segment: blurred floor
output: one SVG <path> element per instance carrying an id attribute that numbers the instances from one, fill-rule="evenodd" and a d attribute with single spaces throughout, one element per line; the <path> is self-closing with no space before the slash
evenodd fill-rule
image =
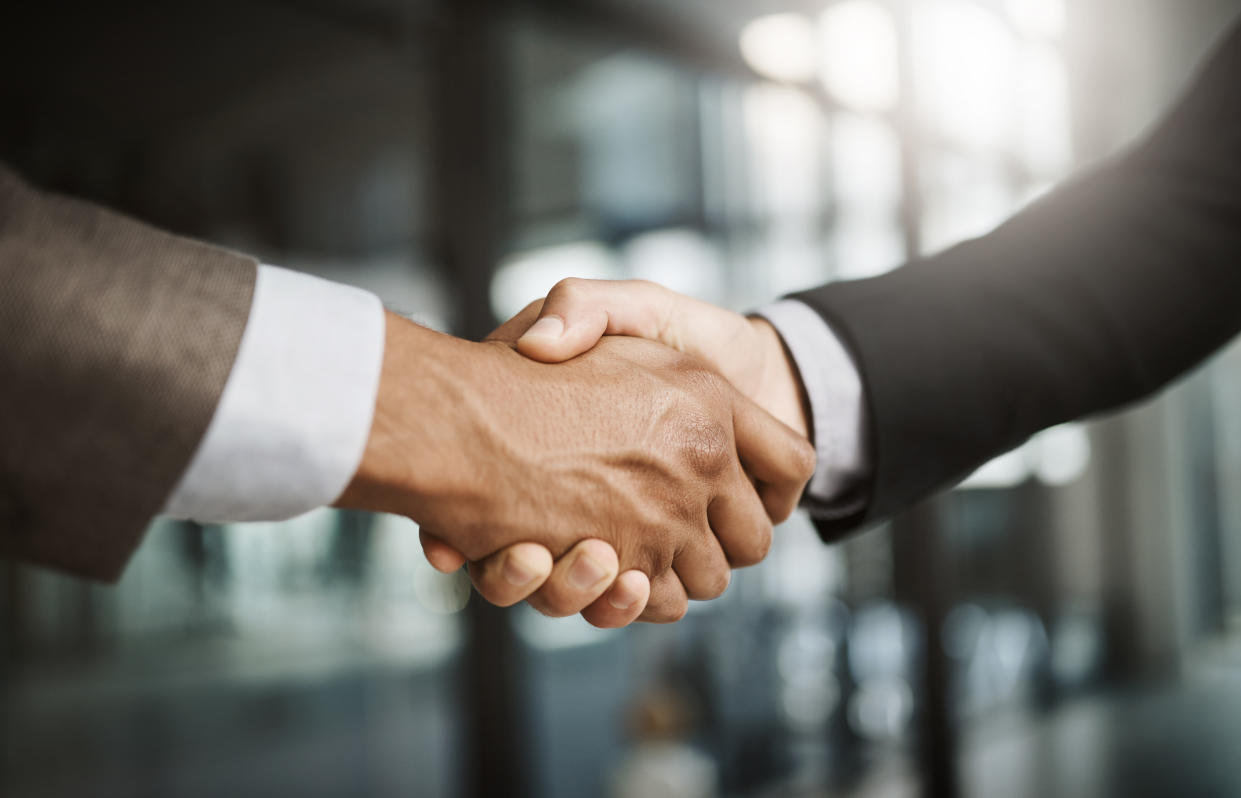
<path id="1" fill-rule="evenodd" d="M 244 647 L 219 641 L 181 647 L 202 657 L 197 667 L 184 662 L 174 669 L 158 650 L 114 659 L 112 666 L 85 663 L 15 674 L 0 695 L 0 790 L 3 798 L 119 798 L 320 797 L 447 796 L 459 794 L 454 754 L 458 734 L 451 662 L 429 668 L 411 668 L 411 658 L 386 655 L 364 647 L 344 646 L 332 657 L 286 646 L 283 657 L 255 658 L 253 645 Z"/>
<path id="2" fill-rule="evenodd" d="M 964 798 L 1166 798 L 1177 795 L 1198 798 L 1236 798 L 1241 792 L 1241 645 L 1215 651 L 1187 669 L 1183 678 L 1163 683 L 1128 687 L 1071 702 L 1042 716 L 1005 715 L 974 725 L 965 735 L 961 765 Z M 918 798 L 918 784 L 905 759 L 894 756 L 871 769 L 863 782 L 846 793 L 805 792 L 796 794 L 856 798 Z"/>

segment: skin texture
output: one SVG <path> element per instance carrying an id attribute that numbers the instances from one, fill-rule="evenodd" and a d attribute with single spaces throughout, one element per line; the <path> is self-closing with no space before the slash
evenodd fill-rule
<path id="1" fill-rule="evenodd" d="M 674 292 L 649 281 L 606 281 L 569 278 L 557 284 L 542 303 L 534 303 L 513 321 L 531 319 L 516 342 L 517 349 L 528 357 L 546 363 L 561 362 L 590 349 L 605 335 L 631 336 L 657 341 L 699 360 L 728 380 L 734 387 L 804 437 L 808 437 L 808 416 L 804 393 L 794 365 L 774 328 L 761 318 L 747 317 Z"/>
<path id="2" fill-rule="evenodd" d="M 359 470 L 337 505 L 407 515 L 423 526 L 423 539 L 441 542 L 471 562 L 471 576 L 489 588 L 483 595 L 504 604 L 525 598 L 547 614 L 564 615 L 586 608 L 585 617 L 601 625 L 621 625 L 635 619 L 670 622 L 683 616 L 688 600 L 718 597 L 730 582 L 730 568 L 759 562 L 771 543 L 771 506 L 790 511 L 813 468 L 813 452 L 806 442 L 697 361 L 660 344 L 631 338 L 609 337 L 581 356 L 556 366 L 537 362 L 515 351 L 503 327 L 495 339 L 476 344 L 440 335 L 389 314 L 384 366 L 372 430 Z M 427 552 L 436 566 L 451 565 L 439 553 Z M 643 601 L 641 578 L 649 581 L 649 601 Z"/>
<path id="3" fill-rule="evenodd" d="M 746 317 L 676 293 L 653 283 L 642 281 L 599 281 L 571 279 L 560 282 L 545 300 L 536 301 L 494 333 L 493 339 L 512 342 L 519 352 L 539 362 L 562 363 L 590 350 L 606 335 L 625 335 L 656 341 L 698 359 L 803 438 L 809 438 L 808 411 L 804 391 L 794 365 L 775 329 L 763 319 Z M 585 609 L 585 617 L 600 626 L 621 626 L 629 616 L 615 608 L 641 599 L 644 575 L 639 572 L 624 573 L 608 594 Z M 507 550 L 470 567 L 475 586 L 489 600 L 499 603 L 511 595 L 495 563 L 513 555 Z M 445 572 L 461 567 L 464 556 L 433 536 L 423 535 L 423 545 L 429 559 Z M 785 519 L 792 509 L 787 490 L 757 482 L 770 520 L 775 524 Z M 562 568 L 545 583 L 545 591 L 564 581 Z M 524 553 L 548 562 L 551 556 L 529 546 Z M 542 610 L 537 595 L 530 602 Z"/>

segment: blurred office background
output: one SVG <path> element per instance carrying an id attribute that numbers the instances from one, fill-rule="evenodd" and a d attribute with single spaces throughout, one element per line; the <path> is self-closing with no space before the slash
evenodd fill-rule
<path id="1" fill-rule="evenodd" d="M 524 608 L 494 610 L 425 564 L 410 520 L 324 510 L 286 523 L 212 527 L 157 521 L 119 586 L 97 586 L 21 565 L 0 563 L 0 795 L 21 798 L 72 796 L 448 796 L 710 798 L 717 796 L 1237 796 L 1241 790 L 1241 352 L 1231 351 L 1156 402 L 1117 418 L 1052 430 L 981 470 L 962 488 L 866 535 L 826 548 L 801 516 L 780 527 L 770 558 L 677 625 L 598 632 L 579 619 L 547 620 Z M 476 338 L 565 276 L 646 278 L 739 310 L 823 281 L 871 275 L 989 228 L 1070 172 L 1132 141 L 1175 95 L 1241 3 L 1210 0 L 276 0 L 265 2 L 48 2 L 6 9 L 0 29 L 0 156 L 36 183 L 90 197 L 169 228 L 250 251 L 273 263 L 364 286 L 422 323 Z"/>

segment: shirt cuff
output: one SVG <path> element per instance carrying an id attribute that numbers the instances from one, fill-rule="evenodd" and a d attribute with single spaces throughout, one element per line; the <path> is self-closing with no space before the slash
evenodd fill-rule
<path id="1" fill-rule="evenodd" d="M 249 317 L 232 369 L 213 418 L 189 466 L 164 506 L 165 515 L 205 522 L 283 520 L 335 501 L 359 467 L 370 432 L 383 357 L 385 320 L 382 305 L 376 296 L 363 290 L 263 264 L 259 268 Z"/>
<path id="2" fill-rule="evenodd" d="M 866 413 L 860 376 L 853 360 L 828 323 L 808 305 L 796 300 L 781 300 L 755 312 L 775 327 L 796 364 L 811 407 L 814 444 L 819 460 L 802 502 L 814 516 L 828 520 L 846 517 L 862 510 L 865 500 L 860 489 L 869 480 L 872 464 L 866 443 Z"/>

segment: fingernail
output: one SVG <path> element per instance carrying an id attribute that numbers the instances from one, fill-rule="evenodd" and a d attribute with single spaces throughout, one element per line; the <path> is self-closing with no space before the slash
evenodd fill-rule
<path id="1" fill-rule="evenodd" d="M 576 589 L 581 590 L 589 589 L 599 583 L 607 574 L 606 569 L 599 563 L 588 555 L 582 553 L 571 567 L 568 576 L 570 584 Z"/>
<path id="2" fill-rule="evenodd" d="M 503 569 L 504 578 L 513 586 L 520 587 L 529 583 L 535 578 L 535 569 L 527 563 L 523 562 L 515 554 L 511 554 L 506 559 Z"/>
<path id="3" fill-rule="evenodd" d="M 555 340 L 560 338 L 563 335 L 565 327 L 563 319 L 555 315 L 548 315 L 539 319 L 521 338 L 540 337 Z"/>
<path id="4" fill-rule="evenodd" d="M 629 610 L 636 604 L 640 597 L 639 595 L 631 593 L 618 584 L 613 590 L 609 592 L 608 600 L 610 605 L 618 610 L 625 611 Z"/>

